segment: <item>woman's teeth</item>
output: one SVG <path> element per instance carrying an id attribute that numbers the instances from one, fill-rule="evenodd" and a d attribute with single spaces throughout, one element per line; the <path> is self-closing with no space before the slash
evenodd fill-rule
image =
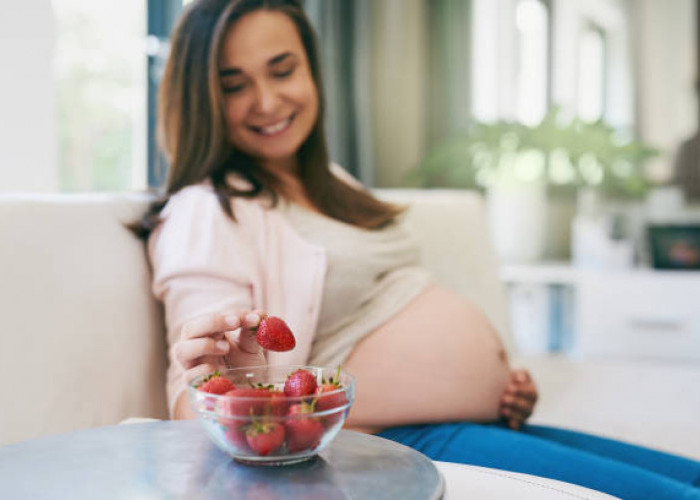
<path id="1" fill-rule="evenodd" d="M 292 121 L 292 117 L 289 118 L 278 123 L 267 127 L 261 127 L 256 129 L 262 134 L 265 135 L 271 135 L 279 132 L 286 128 Z"/>

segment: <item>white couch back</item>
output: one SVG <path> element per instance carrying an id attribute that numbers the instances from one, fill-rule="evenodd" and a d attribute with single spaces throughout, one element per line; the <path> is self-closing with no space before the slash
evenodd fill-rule
<path id="1" fill-rule="evenodd" d="M 145 195 L 123 194 L 66 194 L 58 195 L 0 195 L 0 380 L 0 445 L 52 433 L 116 423 L 125 418 L 135 416 L 165 418 L 164 377 L 166 360 L 161 309 L 150 294 L 150 278 L 143 244 L 123 227 L 123 222 L 134 220 L 143 212 L 150 198 Z M 462 191 L 379 190 L 380 197 L 413 206 L 406 219 L 421 243 L 425 265 L 434 271 L 440 281 L 475 300 L 503 333 L 507 331 L 506 304 L 488 234 L 483 204 L 479 195 Z"/>
<path id="2" fill-rule="evenodd" d="M 460 190 L 383 189 L 375 192 L 382 199 L 410 206 L 405 221 L 418 239 L 421 247 L 422 263 L 433 272 L 439 282 L 468 297 L 480 306 L 501 334 L 508 348 L 512 347 L 506 295 L 504 286 L 499 275 L 499 264 L 491 240 L 483 197 L 476 192 Z"/>
<path id="3" fill-rule="evenodd" d="M 4 195 L 0 197 L 0 357 L 0 405 L 0 444 L 46 434 L 113 423 L 132 415 L 166 416 L 163 389 L 166 358 L 160 311 L 149 291 L 149 273 L 143 245 L 122 226 L 122 221 L 130 220 L 145 209 L 148 200 L 144 195 Z"/>

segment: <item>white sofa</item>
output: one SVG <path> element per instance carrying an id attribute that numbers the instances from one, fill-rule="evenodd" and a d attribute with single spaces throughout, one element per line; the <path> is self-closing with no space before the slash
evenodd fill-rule
<path id="1" fill-rule="evenodd" d="M 0 445 L 48 434 L 117 423 L 128 417 L 165 418 L 164 377 L 166 360 L 161 309 L 151 296 L 144 246 L 122 226 L 142 213 L 150 199 L 146 194 L 4 195 L 0 197 Z M 541 390 L 541 401 L 532 421 L 577 428 L 646 444 L 700 458 L 700 372 L 694 367 L 674 367 L 636 364 L 616 360 L 584 361 L 548 358 L 516 360 L 532 370 Z M 421 243 L 424 262 L 443 283 L 476 300 L 508 340 L 507 307 L 494 253 L 491 248 L 482 198 L 472 192 L 456 191 L 381 190 L 379 196 L 411 206 L 407 219 Z M 670 387 L 684 395 L 677 397 Z"/>
<path id="2" fill-rule="evenodd" d="M 117 423 L 128 417 L 167 417 L 164 395 L 165 347 L 160 306 L 151 298 L 145 248 L 122 224 L 141 215 L 151 198 L 144 194 L 62 194 L 58 195 L 0 195 L 0 375 L 0 445 L 52 433 Z M 500 328 L 506 330 L 506 306 L 493 253 L 490 248 L 481 199 L 477 195 L 461 192 L 384 191 L 379 194 L 395 201 L 413 204 L 407 219 L 423 243 L 425 262 L 448 284 L 475 298 Z"/>
<path id="3" fill-rule="evenodd" d="M 161 314 L 149 291 L 149 273 L 143 245 L 121 225 L 142 211 L 147 204 L 146 195 L 1 195 L 0 200 L 0 316 L 3 325 L 0 334 L 0 376 L 5 382 L 0 385 L 0 445 L 47 434 L 114 423 L 131 416 L 165 417 L 164 376 L 166 361 Z"/>

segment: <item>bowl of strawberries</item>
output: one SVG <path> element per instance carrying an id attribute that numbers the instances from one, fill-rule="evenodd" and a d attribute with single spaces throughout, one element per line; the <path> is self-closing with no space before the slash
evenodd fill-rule
<path id="1" fill-rule="evenodd" d="M 343 425 L 354 399 L 355 382 L 354 377 L 338 368 L 329 368 L 314 366 L 266 366 L 223 369 L 213 374 L 196 378 L 188 386 L 190 400 L 207 434 L 218 447 L 239 462 L 256 465 L 283 465 L 296 463 L 312 458 L 332 441 Z"/>

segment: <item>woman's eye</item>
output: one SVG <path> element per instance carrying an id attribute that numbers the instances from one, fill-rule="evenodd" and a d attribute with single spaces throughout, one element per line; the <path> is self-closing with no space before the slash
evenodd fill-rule
<path id="1" fill-rule="evenodd" d="M 288 77 L 293 73 L 295 68 L 294 67 L 290 68 L 290 69 L 273 73 L 274 78 L 283 78 L 281 79 Z"/>
<path id="2" fill-rule="evenodd" d="M 241 91 L 245 88 L 245 84 L 239 84 L 237 85 L 233 85 L 223 86 L 223 90 L 222 88 L 224 94 L 233 94 L 237 93 Z"/>

